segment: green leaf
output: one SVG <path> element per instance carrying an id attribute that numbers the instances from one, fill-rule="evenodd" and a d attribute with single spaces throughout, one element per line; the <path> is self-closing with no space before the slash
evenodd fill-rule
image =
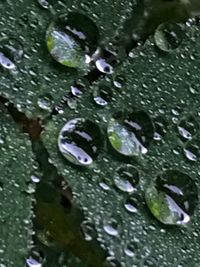
<path id="1" fill-rule="evenodd" d="M 34 198 L 32 194 L 34 191 L 34 186 L 31 181 L 31 175 L 34 175 L 37 167 L 36 163 L 34 162 L 34 158 L 31 147 L 31 143 L 25 134 L 21 133 L 8 113 L 7 115 L 7 111 L 1 104 L 0 109 L 0 116 L 1 120 L 0 129 L 0 188 L 0 205 L 1 209 L 0 216 L 0 222 L 1 226 L 0 231 L 0 266 L 25 266 L 25 260 L 31 245 L 32 233 L 32 218 L 33 214 L 32 205 Z"/>
<path id="2" fill-rule="evenodd" d="M 91 221 L 95 226 L 99 242 L 110 255 L 108 261 L 116 260 L 123 266 L 141 266 L 140 264 L 147 266 L 175 266 L 179 264 L 197 266 L 199 259 L 199 230 L 200 208 L 196 205 L 194 214 L 191 215 L 191 223 L 186 227 L 171 227 L 160 224 L 150 213 L 145 203 L 144 195 L 151 182 L 156 180 L 158 175 L 167 170 L 178 170 L 188 174 L 199 189 L 199 159 L 193 163 L 184 156 L 184 148 L 186 144 L 178 129 L 178 125 L 182 125 L 183 121 L 189 122 L 192 137 L 198 133 L 199 126 L 199 87 L 199 51 L 200 31 L 196 25 L 184 28 L 184 38 L 177 49 L 169 53 L 164 53 L 155 46 L 153 38 L 148 39 L 144 46 L 131 51 L 130 58 L 117 68 L 108 82 L 113 94 L 112 101 L 104 108 L 98 107 L 92 98 L 93 92 L 100 81 L 89 90 L 77 103 L 76 111 L 66 109 L 64 114 L 53 117 L 52 121 L 48 122 L 43 138 L 44 143 L 49 153 L 51 162 L 55 165 L 59 173 L 63 176 L 72 188 L 76 202 L 83 208 L 86 220 Z M 161 141 L 151 140 L 150 146 L 148 145 L 146 154 L 135 157 L 124 157 L 114 152 L 107 140 L 107 130 L 108 124 L 113 115 L 119 112 L 128 113 L 141 110 L 146 112 L 156 128 L 159 119 L 165 122 L 163 130 L 166 134 L 161 133 Z M 78 168 L 66 159 L 58 149 L 58 136 L 65 123 L 76 118 L 81 118 L 89 120 L 97 124 L 101 130 L 104 141 L 98 156 L 89 167 Z M 139 174 L 139 183 L 134 190 L 128 193 L 120 190 L 115 181 L 116 170 L 127 163 L 135 167 Z M 66 131 L 63 135 L 68 141 L 77 144 L 83 144 L 75 136 Z M 120 88 L 114 87 L 120 76 L 125 81 Z M 133 206 L 127 209 L 127 203 Z M 82 128 L 77 128 L 77 135 Z"/>

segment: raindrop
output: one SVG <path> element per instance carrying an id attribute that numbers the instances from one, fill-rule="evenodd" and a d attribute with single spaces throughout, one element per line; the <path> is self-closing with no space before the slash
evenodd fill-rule
<path id="1" fill-rule="evenodd" d="M 109 123 L 107 133 L 108 131 L 108 137 L 111 144 L 113 148 L 121 154 L 127 156 L 138 156 L 142 154 L 146 154 L 148 150 L 150 144 L 153 139 L 154 132 L 154 128 L 151 120 L 149 116 L 143 111 L 136 111 L 131 113 L 121 112 L 114 114 Z"/>
<path id="2" fill-rule="evenodd" d="M 184 151 L 184 154 L 188 160 L 194 162 L 198 160 L 199 156 L 199 136 L 194 136 L 196 137 L 192 139 L 193 140 L 187 142 L 183 151 Z"/>
<path id="3" fill-rule="evenodd" d="M 182 141 L 184 141 L 191 140 L 194 135 L 196 134 L 199 129 L 199 125 L 195 118 L 192 116 L 188 116 L 190 117 L 181 120 L 178 126 L 178 131 Z"/>
<path id="4" fill-rule="evenodd" d="M 93 240 L 96 236 L 96 231 L 93 224 L 90 221 L 86 220 L 82 222 L 80 226 L 81 227 L 81 231 L 83 235 L 85 240 L 88 241 L 89 241 Z"/>
<path id="5" fill-rule="evenodd" d="M 39 176 L 33 175 L 31 177 L 32 182 L 37 183 L 39 183 L 41 179 Z"/>
<path id="6" fill-rule="evenodd" d="M 81 80 L 77 80 L 79 81 L 75 81 L 73 85 L 71 87 L 71 91 L 72 95 L 76 97 L 80 97 L 83 93 L 85 89 L 85 82 Z"/>
<path id="7" fill-rule="evenodd" d="M 129 164 L 128 164 L 118 168 L 114 175 L 114 183 L 117 188 L 122 191 L 125 192 L 131 193 L 137 189 L 135 187 L 138 185 L 139 181 L 139 174 L 137 169 L 133 166 Z"/>
<path id="8" fill-rule="evenodd" d="M 96 104 L 100 106 L 104 106 L 109 105 L 107 104 L 111 101 L 112 95 L 112 89 L 106 85 L 101 83 L 96 87 L 95 88 L 95 89 L 93 93 L 93 98 Z"/>
<path id="9" fill-rule="evenodd" d="M 42 267 L 44 261 L 44 257 L 42 253 L 37 251 L 33 251 L 30 256 L 26 259 L 26 263 L 28 267 Z"/>
<path id="10" fill-rule="evenodd" d="M 161 50 L 165 52 L 170 52 L 179 47 L 184 37 L 184 35 L 183 26 L 179 24 L 175 23 L 165 23 L 160 25 L 159 25 L 155 32 L 154 37 L 155 43 L 157 47 Z"/>
<path id="11" fill-rule="evenodd" d="M 129 197 L 126 201 L 124 205 L 125 208 L 128 212 L 132 213 L 136 213 L 137 212 L 138 204 L 138 199 L 134 197 Z"/>
<path id="12" fill-rule="evenodd" d="M 48 27 L 46 35 L 47 45 L 49 51 L 53 58 L 58 62 L 66 66 L 74 68 L 78 68 L 86 70 L 88 66 L 88 56 L 92 51 L 97 44 L 98 39 L 99 35 L 98 30 L 96 26 L 91 19 L 84 15 L 76 12 L 68 13 L 68 16 L 65 15 L 61 16 Z"/>
<path id="13" fill-rule="evenodd" d="M 38 2 L 40 5 L 41 6 L 46 9 L 48 9 L 50 7 L 50 3 L 46 0 L 38 0 Z"/>
<path id="14" fill-rule="evenodd" d="M 112 74 L 114 70 L 115 69 L 113 69 L 117 62 L 116 63 L 116 58 L 114 54 L 106 49 L 98 48 L 92 56 L 91 58 L 95 63 L 97 69 L 101 72 L 107 74 Z"/>
<path id="15" fill-rule="evenodd" d="M 155 267 L 159 266 L 157 260 L 153 257 L 148 257 L 148 258 L 144 260 L 143 267 Z"/>
<path id="16" fill-rule="evenodd" d="M 58 141 L 58 145 L 59 149 L 63 156 L 71 162 L 77 165 L 86 166 L 91 165 L 98 155 L 103 143 L 102 138 L 101 132 L 97 124 L 96 124 L 91 121 L 81 118 L 77 118 L 69 121 L 65 124 L 61 131 L 59 135 Z"/>
<path id="17" fill-rule="evenodd" d="M 106 223 L 103 228 L 104 228 L 104 231 L 111 236 L 117 236 L 119 234 L 118 229 L 118 224 L 117 220 L 113 219 L 111 219 L 107 222 Z"/>
<path id="18" fill-rule="evenodd" d="M 178 171 L 174 170 L 168 170 L 157 177 L 156 181 L 150 185 L 146 191 L 145 197 L 148 207 L 154 216 L 161 222 L 165 224 L 172 225 L 184 225 L 190 222 L 191 216 L 193 213 L 198 199 L 198 195 L 197 188 L 193 180 L 187 175 Z"/>
<path id="19" fill-rule="evenodd" d="M 124 253 L 129 257 L 134 257 L 138 249 L 138 244 L 135 242 L 133 242 L 128 245 L 127 246 L 124 250 Z"/>
<path id="20" fill-rule="evenodd" d="M 125 77 L 120 75 L 117 75 L 114 79 L 113 83 L 115 87 L 121 89 L 125 84 Z"/>
<path id="21" fill-rule="evenodd" d="M 51 111 L 53 108 L 53 98 L 50 94 L 46 94 L 44 95 L 39 97 L 37 103 L 39 107 L 43 110 L 47 111 Z"/>
<path id="22" fill-rule="evenodd" d="M 121 267 L 121 265 L 114 256 L 110 256 L 108 257 L 107 257 L 103 265 L 103 267 Z"/>
<path id="23" fill-rule="evenodd" d="M 154 119 L 154 124 L 155 128 L 154 139 L 155 141 L 159 141 L 162 140 L 165 135 L 166 135 L 167 131 L 167 123 L 162 117 L 158 117 Z"/>

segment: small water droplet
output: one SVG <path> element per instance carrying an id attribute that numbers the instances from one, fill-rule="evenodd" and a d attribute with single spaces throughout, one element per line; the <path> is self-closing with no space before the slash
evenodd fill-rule
<path id="1" fill-rule="evenodd" d="M 175 23 L 166 23 L 159 25 L 155 32 L 154 37 L 155 43 L 157 47 L 161 50 L 165 52 L 170 52 L 179 47 L 184 37 L 184 33 L 182 25 Z"/>
<path id="2" fill-rule="evenodd" d="M 38 2 L 40 5 L 41 6 L 46 9 L 48 9 L 50 7 L 50 3 L 46 0 L 38 0 Z"/>
<path id="3" fill-rule="evenodd" d="M 125 84 L 125 77 L 120 75 L 117 75 L 114 79 L 113 83 L 115 87 L 121 89 Z"/>
<path id="4" fill-rule="evenodd" d="M 138 204 L 138 200 L 137 198 L 132 196 L 133 197 L 129 197 L 126 201 L 124 205 L 125 209 L 129 212 L 131 213 L 135 213 L 137 212 Z"/>
<path id="5" fill-rule="evenodd" d="M 109 140 L 114 149 L 120 153 L 126 156 L 138 156 L 142 154 L 146 154 L 151 141 L 153 140 L 154 130 L 152 122 L 149 116 L 143 111 L 137 111 L 132 113 L 122 112 L 116 113 L 111 119 L 108 126 L 108 131 L 107 129 Z"/>
<path id="6" fill-rule="evenodd" d="M 191 140 L 194 135 L 196 134 L 199 129 L 199 125 L 195 118 L 193 116 L 189 116 L 189 117 L 182 119 L 179 124 L 177 128 L 182 141 L 184 141 Z"/>
<path id="7" fill-rule="evenodd" d="M 40 178 L 39 176 L 33 175 L 32 174 L 31 179 L 34 183 L 39 183 L 41 179 Z"/>
<path id="8" fill-rule="evenodd" d="M 50 111 L 53 109 L 53 99 L 51 95 L 50 94 L 46 94 L 44 95 L 39 97 L 37 103 L 39 107 L 43 110 Z"/>
<path id="9" fill-rule="evenodd" d="M 114 183 L 116 187 L 120 190 L 124 192 L 132 193 L 132 192 L 137 189 L 135 188 L 139 182 L 139 174 L 137 169 L 133 166 L 129 164 L 128 164 L 118 168 L 114 175 Z"/>
<path id="10" fill-rule="evenodd" d="M 168 170 L 157 177 L 156 181 L 150 185 L 146 192 L 145 196 L 147 204 L 150 210 L 155 217 L 161 222 L 165 224 L 172 225 L 184 225 L 190 222 L 192 213 L 193 214 L 198 198 L 197 188 L 193 180 L 187 175 L 178 171 L 174 170 Z"/>
<path id="11" fill-rule="evenodd" d="M 107 74 L 112 74 L 114 70 L 115 69 L 113 69 L 116 64 L 116 59 L 114 55 L 109 51 L 105 49 L 99 48 L 98 48 L 92 56 L 92 60 L 94 61 L 97 68 L 100 72 Z"/>
<path id="12" fill-rule="evenodd" d="M 88 241 L 89 241 L 93 240 L 96 236 L 96 231 L 94 225 L 89 221 L 86 220 L 82 222 L 80 226 L 85 240 Z"/>
<path id="13" fill-rule="evenodd" d="M 107 221 L 103 228 L 104 228 L 104 231 L 111 236 L 117 236 L 119 234 L 118 229 L 118 224 L 117 220 L 113 219 L 109 219 L 111 220 Z"/>
<path id="14" fill-rule="evenodd" d="M 26 259 L 26 263 L 28 267 L 42 267 L 42 266 L 44 262 L 44 255 L 40 252 L 36 251 L 32 251 L 31 255 Z"/>
<path id="15" fill-rule="evenodd" d="M 99 84 L 95 89 L 93 93 L 93 98 L 96 104 L 100 106 L 104 106 L 109 105 L 107 104 L 111 101 L 112 95 L 112 89 L 106 85 L 104 84 Z"/>
<path id="16" fill-rule="evenodd" d="M 63 156 L 71 162 L 77 165 L 86 166 L 91 165 L 98 155 L 103 142 L 101 132 L 97 124 L 93 123 L 92 121 L 86 120 L 82 118 L 77 118 L 67 122 L 62 129 L 59 135 L 58 141 L 58 145 L 59 149 Z"/>

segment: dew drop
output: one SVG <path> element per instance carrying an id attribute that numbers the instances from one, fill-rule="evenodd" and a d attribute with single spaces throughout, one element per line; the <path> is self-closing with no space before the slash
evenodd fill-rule
<path id="1" fill-rule="evenodd" d="M 109 220 L 104 226 L 104 228 L 103 226 L 105 232 L 111 236 L 117 236 L 119 234 L 118 229 L 118 224 L 117 220 L 113 219 Z"/>
<path id="2" fill-rule="evenodd" d="M 42 267 L 44 260 L 44 256 L 40 253 L 42 252 L 34 251 L 33 251 L 30 256 L 26 259 L 26 263 L 28 267 Z"/>
<path id="3" fill-rule="evenodd" d="M 77 165 L 86 166 L 91 165 L 97 157 L 102 146 L 102 137 L 101 132 L 97 124 L 96 124 L 91 121 L 81 118 L 77 118 L 69 121 L 65 124 L 61 131 L 59 135 L 58 141 L 58 145 L 59 149 L 63 156 L 67 159 L 72 163 Z"/>
<path id="4" fill-rule="evenodd" d="M 125 209 L 129 212 L 132 213 L 136 213 L 137 211 L 138 206 L 138 202 L 137 198 L 133 197 L 129 197 L 126 201 L 124 205 Z"/>
<path id="5" fill-rule="evenodd" d="M 43 110 L 47 111 L 51 111 L 53 108 L 53 98 L 50 94 L 47 94 L 40 96 L 38 99 L 37 103 L 40 109 L 41 108 Z"/>
<path id="6" fill-rule="evenodd" d="M 93 224 L 89 221 L 86 220 L 82 222 L 80 226 L 81 227 L 81 231 L 83 235 L 85 240 L 88 241 L 89 241 L 93 240 L 96 236 L 96 234 L 97 236 L 96 231 Z"/>
<path id="7" fill-rule="evenodd" d="M 193 180 L 187 175 L 181 172 L 174 170 L 168 170 L 157 177 L 156 181 L 150 185 L 146 191 L 145 197 L 148 207 L 154 216 L 161 222 L 165 224 L 172 225 L 185 225 L 189 223 L 191 219 L 191 215 L 193 214 L 198 198 L 197 188 Z"/>
<path id="8" fill-rule="evenodd" d="M 120 75 L 117 75 L 114 80 L 113 83 L 115 87 L 121 89 L 125 84 L 125 77 Z"/>
<path id="9" fill-rule="evenodd" d="M 43 7 L 44 9 L 48 9 L 50 7 L 50 3 L 46 0 L 38 0 L 39 5 Z"/>
<path id="10" fill-rule="evenodd" d="M 137 169 L 133 166 L 129 164 L 128 164 L 118 168 L 114 176 L 114 183 L 116 187 L 120 190 L 124 192 L 132 193 L 132 192 L 137 189 L 135 188 L 139 182 L 139 174 Z"/>
<path id="11" fill-rule="evenodd" d="M 191 116 L 187 117 L 189 118 L 185 118 L 181 120 L 178 126 L 178 131 L 182 141 L 184 141 L 191 140 L 194 135 L 196 134 L 199 129 L 199 125 L 195 118 Z"/>
<path id="12" fill-rule="evenodd" d="M 184 33 L 183 28 L 180 24 L 174 23 L 165 23 L 160 25 L 159 25 L 155 32 L 154 37 L 155 43 L 157 47 L 161 50 L 165 52 L 170 52 L 179 47 L 184 37 Z"/>
<path id="13" fill-rule="evenodd" d="M 91 19 L 84 15 L 76 12 L 72 12 L 65 16 L 61 16 L 48 27 L 46 34 L 47 46 L 50 53 L 55 60 L 63 65 L 73 68 L 79 68 L 85 70 L 88 68 L 88 55 L 96 44 L 98 40 L 99 35 L 98 30 L 96 26 Z"/>
<path id="14" fill-rule="evenodd" d="M 95 63 L 97 69 L 101 72 L 107 74 L 112 74 L 114 70 L 114 66 L 116 65 L 116 59 L 114 54 L 107 50 L 106 49 L 98 48 L 92 56 L 92 59 Z"/>
<path id="15" fill-rule="evenodd" d="M 32 182 L 37 183 L 39 183 L 41 179 L 40 178 L 39 176 L 33 175 L 31 177 Z"/>
<path id="16" fill-rule="evenodd" d="M 98 84 L 100 85 L 97 87 L 95 87 L 95 89 L 93 93 L 93 98 L 96 104 L 103 107 L 104 106 L 109 105 L 107 104 L 111 101 L 112 95 L 112 89 L 106 85 L 102 84 Z"/>
<path id="17" fill-rule="evenodd" d="M 115 114 L 111 119 L 108 125 L 108 129 L 107 131 L 109 140 L 113 148 L 121 154 L 127 156 L 138 156 L 142 154 L 146 154 L 148 150 L 150 144 L 153 139 L 154 132 L 154 128 L 151 120 L 149 116 L 143 111 L 136 111 L 138 112 L 127 113 L 123 112 L 119 112 Z"/>

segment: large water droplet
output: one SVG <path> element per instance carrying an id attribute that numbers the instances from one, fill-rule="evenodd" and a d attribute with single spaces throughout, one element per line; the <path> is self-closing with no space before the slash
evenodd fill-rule
<path id="1" fill-rule="evenodd" d="M 189 223 L 191 219 L 191 215 L 193 214 L 198 198 L 197 188 L 193 180 L 187 175 L 178 171 L 174 170 L 170 170 L 165 172 L 158 176 L 155 182 L 150 185 L 146 192 L 145 198 L 148 206 L 153 215 L 161 222 L 165 224 L 172 225 L 183 225 Z"/>
<path id="2" fill-rule="evenodd" d="M 77 118 L 67 122 L 62 129 L 59 135 L 58 142 L 59 149 L 63 156 L 71 162 L 77 165 L 87 166 L 92 164 L 98 155 L 99 151 L 102 146 L 102 139 L 101 132 L 97 124 L 96 124 L 91 121 L 81 118 Z"/>
<path id="3" fill-rule="evenodd" d="M 129 164 L 128 164 L 118 168 L 114 176 L 114 183 L 116 187 L 120 190 L 124 192 L 132 193 L 135 189 L 136 190 L 135 188 L 139 182 L 139 174 L 137 169 L 133 166 Z"/>
<path id="4" fill-rule="evenodd" d="M 87 69 L 88 57 L 87 55 L 93 50 L 94 45 L 96 45 L 98 40 L 99 35 L 98 30 L 95 24 L 86 16 L 82 14 L 74 12 L 64 16 L 59 17 L 58 21 L 51 23 L 47 30 L 46 36 L 48 49 L 53 58 L 60 63 L 66 66 L 74 68 Z"/>
<path id="5" fill-rule="evenodd" d="M 108 126 L 108 131 L 107 129 L 109 140 L 114 149 L 120 153 L 126 156 L 136 156 L 147 153 L 149 145 L 153 138 L 154 130 L 152 122 L 149 116 L 143 111 L 136 111 L 138 112 L 126 113 L 120 112 L 114 115 L 111 119 Z"/>
<path id="6" fill-rule="evenodd" d="M 154 36 L 155 43 L 159 49 L 165 52 L 169 52 L 174 50 L 174 49 L 178 48 L 182 41 L 184 37 L 184 33 L 183 28 L 180 24 L 172 23 L 164 23 L 166 24 L 161 24 L 156 30 Z"/>

